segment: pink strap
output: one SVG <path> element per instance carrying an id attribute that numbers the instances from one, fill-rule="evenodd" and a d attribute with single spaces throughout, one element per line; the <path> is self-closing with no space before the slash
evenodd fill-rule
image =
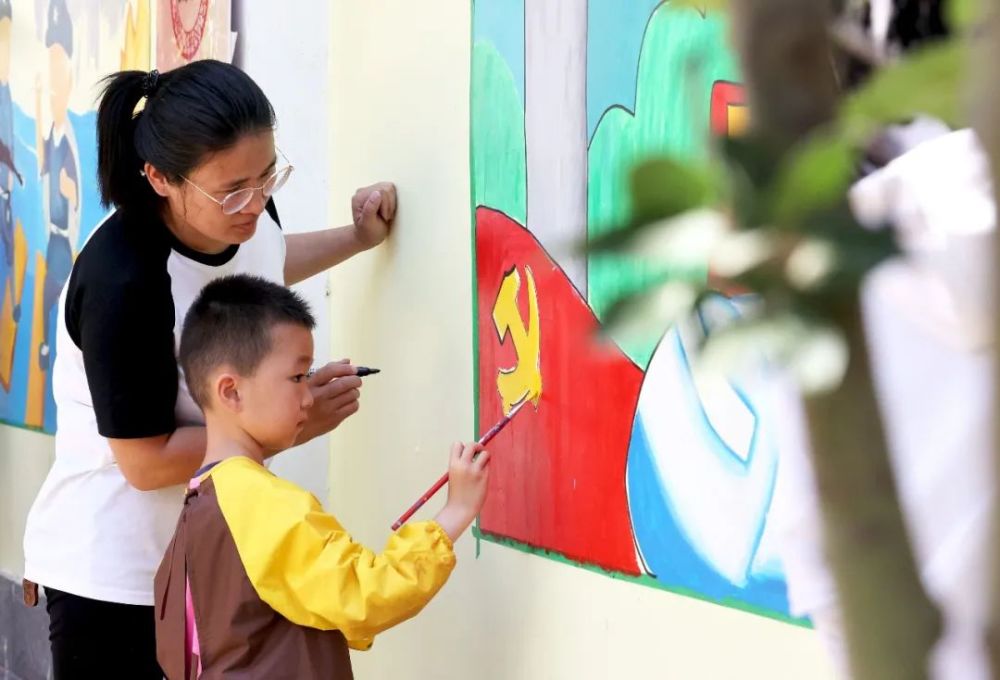
<path id="1" fill-rule="evenodd" d="M 198 657 L 198 665 L 196 677 L 200 676 L 202 672 L 201 656 L 198 632 L 194 614 L 194 609 L 192 596 L 189 579 L 186 579 L 185 598 L 185 671 L 188 678 L 190 675 L 191 663 L 194 657 Z"/>
<path id="2" fill-rule="evenodd" d="M 197 677 L 202 674 L 202 667 L 199 638 L 196 624 L 192 594 L 189 577 L 185 573 L 185 675 L 189 678 L 193 658 L 197 656 L 198 660 Z M 194 479 L 189 482 L 189 488 L 196 489 L 200 484 L 200 480 Z"/>

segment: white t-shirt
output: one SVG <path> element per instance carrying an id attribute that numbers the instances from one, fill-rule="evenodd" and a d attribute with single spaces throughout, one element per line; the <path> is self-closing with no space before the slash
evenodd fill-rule
<path id="1" fill-rule="evenodd" d="M 179 426 L 203 424 L 203 415 L 189 394 L 175 357 L 185 315 L 201 289 L 215 278 L 246 272 L 284 283 L 285 244 L 273 203 L 269 203 L 251 240 L 215 255 L 200 254 L 181 244 L 159 220 L 137 219 L 119 209 L 96 229 L 81 252 L 60 300 L 56 359 L 53 368 L 53 390 L 58 409 L 55 441 L 56 459 L 29 513 L 24 540 L 25 577 L 43 586 L 97 600 L 134 605 L 153 605 L 153 576 L 172 535 L 183 502 L 183 486 L 143 492 L 132 487 L 122 475 L 106 438 L 141 438 L 168 434 Z"/>

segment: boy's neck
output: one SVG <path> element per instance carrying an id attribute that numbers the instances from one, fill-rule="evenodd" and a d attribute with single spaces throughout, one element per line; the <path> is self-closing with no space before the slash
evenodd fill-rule
<path id="1" fill-rule="evenodd" d="M 206 453 L 202 466 L 235 457 L 246 457 L 262 465 L 265 457 L 263 447 L 258 443 L 244 430 L 234 423 L 225 421 L 206 412 L 206 422 L 207 436 Z"/>

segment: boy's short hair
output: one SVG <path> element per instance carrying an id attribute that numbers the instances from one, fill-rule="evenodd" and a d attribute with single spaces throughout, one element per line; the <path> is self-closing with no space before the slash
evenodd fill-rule
<path id="1" fill-rule="evenodd" d="M 208 379 L 212 371 L 222 365 L 228 365 L 242 375 L 251 376 L 271 349 L 271 331 L 278 324 L 292 324 L 311 330 L 315 327 L 315 320 L 307 304 L 298 294 L 283 286 L 259 277 L 247 275 L 233 275 L 220 278 L 205 286 L 187 313 L 180 341 L 179 358 L 192 398 L 203 409 L 210 404 Z"/>

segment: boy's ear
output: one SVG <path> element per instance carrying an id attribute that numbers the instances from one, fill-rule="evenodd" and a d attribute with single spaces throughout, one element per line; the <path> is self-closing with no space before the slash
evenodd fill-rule
<path id="1" fill-rule="evenodd" d="M 219 374 L 215 381 L 215 397 L 220 407 L 233 413 L 239 413 L 242 409 L 242 402 L 239 390 L 239 382 L 237 377 L 233 373 L 224 372 Z"/>

